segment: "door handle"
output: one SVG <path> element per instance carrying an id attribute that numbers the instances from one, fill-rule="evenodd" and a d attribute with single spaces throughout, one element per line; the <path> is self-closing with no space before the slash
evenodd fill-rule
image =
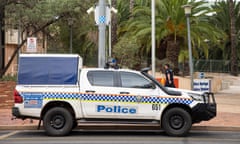
<path id="1" fill-rule="evenodd" d="M 89 93 L 95 93 L 95 91 L 93 90 L 87 90 L 84 92 Z"/>
<path id="2" fill-rule="evenodd" d="M 120 94 L 131 94 L 128 92 L 120 92 Z"/>

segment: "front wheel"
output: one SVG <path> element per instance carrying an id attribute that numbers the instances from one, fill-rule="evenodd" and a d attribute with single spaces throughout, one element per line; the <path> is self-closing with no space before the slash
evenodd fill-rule
<path id="1" fill-rule="evenodd" d="M 66 135 L 72 130 L 73 124 L 73 118 L 70 112 L 64 108 L 60 107 L 56 107 L 51 109 L 44 115 L 43 122 L 44 129 L 45 129 L 47 134 L 51 136 L 62 136 Z"/>
<path id="2" fill-rule="evenodd" d="M 192 125 L 192 120 L 190 114 L 185 110 L 181 108 L 172 108 L 168 110 L 167 110 L 163 116 L 162 121 L 162 126 L 166 133 L 171 136 L 185 136 L 189 131 Z"/>

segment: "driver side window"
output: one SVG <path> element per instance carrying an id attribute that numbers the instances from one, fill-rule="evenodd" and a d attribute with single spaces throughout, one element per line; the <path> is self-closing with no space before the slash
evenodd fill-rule
<path id="1" fill-rule="evenodd" d="M 126 72 L 120 72 L 121 81 L 122 87 L 129 88 L 154 88 L 154 87 L 150 81 L 140 75 L 134 73 Z"/>

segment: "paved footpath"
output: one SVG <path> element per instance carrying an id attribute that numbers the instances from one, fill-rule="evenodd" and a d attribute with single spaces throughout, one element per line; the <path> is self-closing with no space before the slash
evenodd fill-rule
<path id="1" fill-rule="evenodd" d="M 194 124 L 192 129 L 213 130 L 223 130 L 236 131 L 240 131 L 240 77 L 235 77 L 232 84 L 229 89 L 220 91 L 219 92 L 215 94 L 215 96 L 217 103 L 217 117 L 209 121 L 205 121 L 198 124 Z M 0 130 L 9 129 L 36 129 L 38 122 L 39 121 L 27 119 L 23 121 L 23 120 L 16 119 L 12 120 L 11 110 L 9 109 L 0 109 Z"/>
<path id="2" fill-rule="evenodd" d="M 232 77 L 232 85 L 230 85 L 229 89 L 224 90 L 220 91 L 215 94 L 215 98 L 217 103 L 217 117 L 209 121 L 202 122 L 199 124 L 195 124 L 195 126 L 205 126 L 220 127 L 229 128 L 227 129 L 235 128 L 239 130 L 240 130 L 240 77 Z"/>

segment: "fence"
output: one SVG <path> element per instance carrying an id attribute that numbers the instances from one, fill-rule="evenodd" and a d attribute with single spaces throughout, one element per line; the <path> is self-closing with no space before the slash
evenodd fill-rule
<path id="1" fill-rule="evenodd" d="M 197 60 L 195 61 L 194 62 L 194 71 L 207 72 L 225 73 L 231 72 L 230 71 L 230 60 Z"/>

